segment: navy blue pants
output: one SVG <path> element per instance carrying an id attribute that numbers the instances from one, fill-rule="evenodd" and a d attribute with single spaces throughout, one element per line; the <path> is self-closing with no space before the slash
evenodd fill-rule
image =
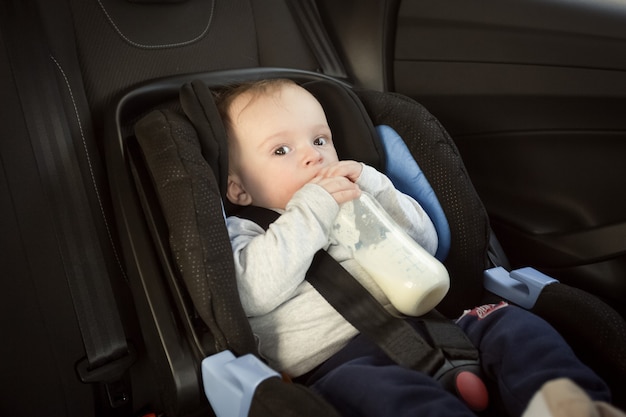
<path id="1" fill-rule="evenodd" d="M 497 385 L 501 399 L 510 416 L 520 416 L 531 398 L 546 381 L 563 377 L 570 378 L 582 388 L 595 400 L 610 401 L 610 393 L 605 383 L 592 371 L 578 360 L 571 349 L 556 331 L 542 319 L 520 308 L 502 304 L 479 307 L 465 314 L 457 323 L 479 349 L 481 362 L 484 372 Z M 401 367 L 393 362 L 375 345 L 362 336 L 357 336 L 345 348 L 319 367 L 310 377 L 311 387 L 329 401 L 345 417 L 355 416 L 364 417 L 442 416 L 449 417 L 475 415 L 454 395 L 443 389 L 440 384 L 428 375 Z"/>

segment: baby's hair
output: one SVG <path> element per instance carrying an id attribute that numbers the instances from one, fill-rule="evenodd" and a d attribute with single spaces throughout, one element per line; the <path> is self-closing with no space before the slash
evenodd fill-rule
<path id="1" fill-rule="evenodd" d="M 238 97 L 246 93 L 251 93 L 253 99 L 260 95 L 273 92 L 280 90 L 283 86 L 297 85 L 293 80 L 282 78 L 276 78 L 274 79 L 265 79 L 258 81 L 254 81 L 237 84 L 213 91 L 215 102 L 227 133 L 229 133 L 232 127 L 232 122 L 229 117 L 228 112 L 233 101 Z"/>

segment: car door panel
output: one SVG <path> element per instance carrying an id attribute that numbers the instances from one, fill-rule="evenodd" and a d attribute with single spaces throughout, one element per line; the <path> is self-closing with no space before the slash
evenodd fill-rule
<path id="1" fill-rule="evenodd" d="M 626 155 L 626 2 L 609 0 L 569 0 L 431 1 L 417 0 L 400 2 L 396 23 L 392 84 L 394 90 L 412 97 L 424 104 L 449 130 L 458 146 L 474 183 L 489 212 L 493 228 L 515 266 L 533 265 L 569 283 L 603 296 L 618 306 L 626 300 L 626 195 L 626 167 L 623 160 Z"/>

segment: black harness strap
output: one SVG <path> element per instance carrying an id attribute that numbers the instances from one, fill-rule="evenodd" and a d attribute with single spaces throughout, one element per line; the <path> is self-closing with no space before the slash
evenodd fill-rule
<path id="1" fill-rule="evenodd" d="M 459 361 L 479 361 L 479 354 L 477 349 L 458 325 L 437 311 L 433 310 L 424 316 L 421 325 L 431 341 L 433 345 L 443 350 L 447 359 L 454 362 Z"/>
<path id="2" fill-rule="evenodd" d="M 214 174 L 223 198 L 225 194 L 228 172 L 228 159 L 226 134 L 218 110 L 211 94 L 207 87 L 200 81 L 196 80 L 182 86 L 179 97 L 181 105 L 185 113 L 196 129 L 201 146 L 202 155 L 206 159 Z"/>
<path id="3" fill-rule="evenodd" d="M 287 2 L 292 14 L 297 21 L 304 35 L 324 74 L 343 79 L 348 79 L 346 70 L 324 27 L 315 1 L 309 0 L 292 0 Z"/>
<path id="4" fill-rule="evenodd" d="M 388 313 L 376 299 L 363 287 L 336 261 L 326 251 L 321 250 L 315 256 L 306 277 L 307 281 L 348 321 L 363 334 L 372 340 L 395 362 L 402 366 L 422 371 L 429 374 L 434 374 L 443 365 L 445 358 L 441 350 L 432 347 L 405 321 Z"/>

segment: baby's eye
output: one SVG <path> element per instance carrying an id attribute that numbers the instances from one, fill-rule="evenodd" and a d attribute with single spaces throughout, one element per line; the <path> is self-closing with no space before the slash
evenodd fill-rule
<path id="1" fill-rule="evenodd" d="M 288 146 L 284 145 L 279 147 L 274 150 L 274 155 L 278 155 L 280 156 L 285 155 L 291 151 L 291 150 Z"/>
<path id="2" fill-rule="evenodd" d="M 315 139 L 313 143 L 315 144 L 313 145 L 321 146 L 325 145 L 329 142 L 328 141 L 326 138 L 322 137 L 319 137 Z"/>

